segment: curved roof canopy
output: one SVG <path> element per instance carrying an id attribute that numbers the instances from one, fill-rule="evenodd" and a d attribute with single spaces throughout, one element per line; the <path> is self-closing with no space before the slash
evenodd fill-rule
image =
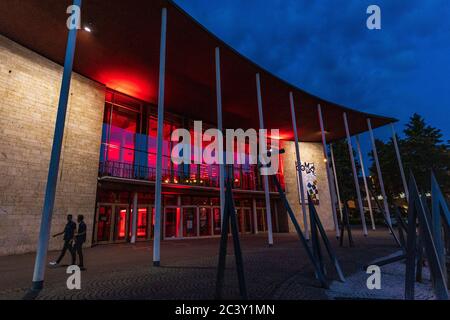
<path id="1" fill-rule="evenodd" d="M 222 93 L 223 101 L 223 128 L 258 128 L 256 88 L 255 73 L 261 73 L 263 103 L 266 128 L 280 128 L 280 139 L 293 140 L 293 134 L 289 102 L 289 91 L 294 93 L 298 129 L 300 141 L 321 141 L 317 112 L 317 104 L 321 103 L 328 142 L 345 137 L 342 113 L 347 111 L 351 134 L 367 131 L 366 117 L 370 117 L 374 128 L 396 121 L 395 119 L 367 114 L 338 105 L 310 94 L 280 79 L 243 56 L 209 32 L 171 1 L 157 0 L 83 0 L 82 11 L 82 24 L 91 26 L 92 33 L 82 31 L 78 32 L 74 71 L 114 89 L 151 103 L 157 104 L 161 13 L 162 6 L 168 8 L 165 108 L 169 111 L 216 124 L 215 67 L 214 53 L 217 46 L 221 48 Z M 62 65 L 63 63 L 68 31 L 66 27 L 67 7 L 73 3 L 69 0 L 1 0 L 0 5 L 0 33 L 26 47 Z"/>

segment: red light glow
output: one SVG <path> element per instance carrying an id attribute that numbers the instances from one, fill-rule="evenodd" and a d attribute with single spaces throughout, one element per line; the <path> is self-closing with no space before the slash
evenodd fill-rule
<path id="1" fill-rule="evenodd" d="M 120 209 L 119 226 L 119 238 L 123 238 L 125 237 L 126 219 L 127 210 L 125 209 L 121 210 Z"/>
<path id="2" fill-rule="evenodd" d="M 141 100 L 156 104 L 157 98 L 156 85 L 152 84 L 150 80 L 144 73 L 137 73 L 135 69 L 131 70 L 123 69 L 118 70 L 111 70 L 103 71 L 97 75 L 96 79 L 100 82 L 104 84 L 109 88 Z"/>
<path id="3" fill-rule="evenodd" d="M 268 131 L 268 138 L 276 140 L 289 140 L 290 136 L 289 134 L 284 134 L 280 133 L 277 135 L 270 135 L 270 131 Z"/>
<path id="4" fill-rule="evenodd" d="M 147 209 L 145 208 L 142 208 L 138 209 L 137 229 L 137 236 L 140 237 L 144 237 L 146 236 L 147 220 Z"/>

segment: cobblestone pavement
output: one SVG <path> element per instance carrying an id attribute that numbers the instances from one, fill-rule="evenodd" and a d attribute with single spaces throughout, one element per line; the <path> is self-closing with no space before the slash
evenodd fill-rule
<path id="1" fill-rule="evenodd" d="M 66 286 L 67 275 L 65 267 L 47 268 L 45 287 L 35 299 L 213 299 L 214 295 L 219 238 L 171 241 L 163 241 L 161 247 L 161 267 L 152 267 L 152 243 L 144 242 L 133 245 L 129 244 L 104 245 L 86 249 L 85 256 L 87 271 L 82 272 L 82 290 L 68 290 Z M 267 236 L 263 234 L 242 236 L 241 240 L 249 299 L 326 299 L 330 298 L 315 278 L 312 267 L 295 234 L 274 234 L 274 247 L 267 247 Z M 330 239 L 336 251 L 344 272 L 347 277 L 360 271 L 363 265 L 377 258 L 385 256 L 399 250 L 392 238 L 386 230 L 378 230 L 365 237 L 355 227 L 354 234 L 356 247 L 350 248 L 340 248 L 331 232 Z M 16 256 L 0 257 L 0 299 L 22 299 L 28 291 L 31 281 L 34 259 L 34 253 Z M 239 299 L 239 294 L 231 240 L 228 246 L 227 267 L 223 295 L 224 299 Z M 327 263 L 329 279 L 337 279 L 332 266 Z M 59 252 L 50 252 L 49 261 L 57 256 Z M 67 255 L 65 263 L 70 261 Z"/>

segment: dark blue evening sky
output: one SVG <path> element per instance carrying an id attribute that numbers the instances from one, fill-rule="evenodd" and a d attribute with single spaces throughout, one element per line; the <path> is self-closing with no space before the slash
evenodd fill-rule
<path id="1" fill-rule="evenodd" d="M 243 54 L 280 77 L 316 95 L 359 110 L 398 118 L 401 122 L 395 126 L 400 130 L 414 112 L 421 114 L 430 124 L 443 130 L 445 139 L 450 139 L 450 84 L 448 80 L 450 76 L 450 0 L 242 0 L 175 0 L 181 7 L 211 31 Z M 366 8 L 373 3 L 381 7 L 382 29 L 371 31 L 366 28 Z M 376 130 L 377 137 L 386 138 L 391 130 L 386 127 Z"/>

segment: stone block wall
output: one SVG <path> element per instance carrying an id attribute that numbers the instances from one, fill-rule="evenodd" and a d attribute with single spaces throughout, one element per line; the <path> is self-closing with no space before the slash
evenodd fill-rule
<path id="1" fill-rule="evenodd" d="M 332 216 L 330 195 L 323 153 L 322 144 L 318 143 L 300 143 L 301 162 L 314 163 L 316 170 L 319 194 L 319 203 L 316 208 L 323 225 L 326 230 L 334 230 L 333 216 Z M 302 207 L 299 200 L 298 186 L 295 165 L 296 160 L 295 149 L 295 142 L 283 142 L 282 146 L 286 150 L 282 157 L 286 189 L 286 196 L 296 216 L 297 220 L 303 229 L 304 226 L 303 219 Z M 295 232 L 294 225 L 289 221 L 289 232 Z M 309 212 L 307 212 L 308 216 L 309 219 Z"/>
<path id="2" fill-rule="evenodd" d="M 0 255 L 16 254 L 35 251 L 39 230 L 55 123 L 62 73 L 62 67 L 0 35 Z M 95 205 L 105 92 L 104 86 L 74 73 L 72 79 L 60 165 L 56 198 L 51 230 L 52 234 L 60 231 L 64 228 L 66 214 L 83 214 L 88 227 L 88 241 L 91 241 Z M 61 238 L 50 238 L 50 249 L 61 248 Z"/>

